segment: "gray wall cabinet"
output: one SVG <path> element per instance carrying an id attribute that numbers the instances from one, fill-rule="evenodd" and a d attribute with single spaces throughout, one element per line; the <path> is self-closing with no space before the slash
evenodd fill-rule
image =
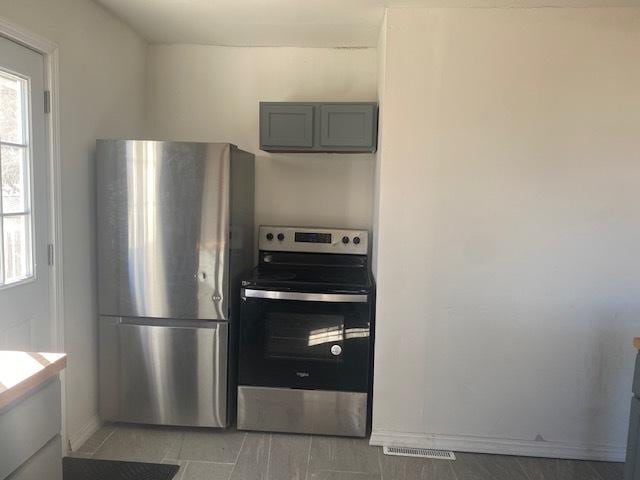
<path id="1" fill-rule="evenodd" d="M 377 128 L 378 106 L 373 102 L 347 103 L 310 103 L 288 102 L 260 102 L 260 148 L 265 151 L 276 152 L 327 152 L 368 153 L 375 152 L 377 144 Z"/>
<path id="2" fill-rule="evenodd" d="M 634 397 L 632 398 L 626 459 L 624 476 L 624 480 L 640 480 L 640 353 L 638 353 L 636 360 L 635 374 L 634 378 L 633 389 Z"/>
<path id="3" fill-rule="evenodd" d="M 261 104 L 260 116 L 261 122 L 260 132 L 262 149 L 289 148 L 312 149 L 314 138 L 314 106 L 298 104 Z"/>

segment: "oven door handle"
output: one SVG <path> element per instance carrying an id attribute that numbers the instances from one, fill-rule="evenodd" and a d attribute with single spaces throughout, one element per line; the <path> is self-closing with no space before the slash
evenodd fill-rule
<path id="1" fill-rule="evenodd" d="M 364 294 L 334 294 L 312 293 L 301 292 L 279 291 L 268 290 L 246 289 L 242 289 L 242 299 L 253 298 L 279 300 L 288 300 L 314 302 L 343 303 L 366 303 L 368 300 L 368 295 Z"/>

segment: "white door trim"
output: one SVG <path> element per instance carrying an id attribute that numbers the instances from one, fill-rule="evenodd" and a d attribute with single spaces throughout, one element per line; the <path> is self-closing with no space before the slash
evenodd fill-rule
<path id="1" fill-rule="evenodd" d="M 61 202 L 61 175 L 59 97 L 59 79 L 58 60 L 59 50 L 57 44 L 14 23 L 0 17 L 0 36 L 25 46 L 42 54 L 44 58 L 45 90 L 49 91 L 50 113 L 45 115 L 45 126 L 47 135 L 49 202 L 50 207 L 49 216 L 49 222 L 48 243 L 53 245 L 54 265 L 49 269 L 51 290 L 50 309 L 52 330 L 51 335 L 52 344 L 57 351 L 64 352 L 64 312 L 63 289 L 63 264 Z M 62 388 L 62 427 L 63 451 L 67 449 L 65 394 L 65 378 L 64 371 L 61 376 Z"/>

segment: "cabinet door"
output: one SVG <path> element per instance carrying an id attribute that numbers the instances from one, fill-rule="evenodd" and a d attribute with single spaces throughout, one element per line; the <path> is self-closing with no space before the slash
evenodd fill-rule
<path id="1" fill-rule="evenodd" d="M 261 148 L 265 150 L 276 150 L 281 147 L 286 150 L 301 149 L 312 149 L 314 141 L 314 105 L 288 104 L 278 104 L 260 103 L 260 134 Z"/>
<path id="2" fill-rule="evenodd" d="M 322 104 L 321 108 L 320 121 L 320 145 L 322 149 L 328 149 L 343 150 L 356 149 L 364 151 L 375 151 L 376 127 L 376 106 L 372 104 Z"/>
<path id="3" fill-rule="evenodd" d="M 624 480 L 640 480 L 640 399 L 636 397 L 632 399 L 627 449 L 625 468 Z"/>

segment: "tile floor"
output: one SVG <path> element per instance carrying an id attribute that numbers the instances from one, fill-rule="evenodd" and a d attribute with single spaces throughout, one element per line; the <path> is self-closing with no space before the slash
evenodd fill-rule
<path id="1" fill-rule="evenodd" d="M 92 458 L 170 463 L 179 464 L 181 468 L 175 480 L 622 480 L 622 464 L 616 463 L 576 461 L 458 453 L 456 461 L 432 460 L 386 456 L 379 447 L 369 446 L 367 440 L 316 436 L 254 433 L 197 429 L 185 429 L 108 424 L 95 434 L 73 455 Z"/>

